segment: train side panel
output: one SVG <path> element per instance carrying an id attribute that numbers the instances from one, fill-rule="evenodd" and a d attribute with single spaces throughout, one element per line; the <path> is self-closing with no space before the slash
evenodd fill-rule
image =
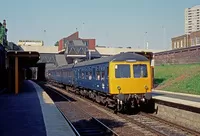
<path id="1" fill-rule="evenodd" d="M 61 69 L 57 69 L 56 72 L 55 81 L 59 83 L 62 83 L 62 73 Z"/>
<path id="2" fill-rule="evenodd" d="M 63 68 L 62 71 L 62 83 L 68 85 L 72 85 L 73 75 L 73 70 L 70 68 Z"/>
<path id="3" fill-rule="evenodd" d="M 75 70 L 75 85 L 82 88 L 87 88 L 93 90 L 99 91 L 104 93 L 108 93 L 109 92 L 108 83 L 108 73 L 107 71 L 108 67 L 108 63 L 103 63 L 105 64 L 91 65 L 80 67 L 76 67 Z"/>

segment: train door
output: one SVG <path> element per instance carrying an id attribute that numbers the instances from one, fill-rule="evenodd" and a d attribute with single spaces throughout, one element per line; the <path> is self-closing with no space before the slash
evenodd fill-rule
<path id="1" fill-rule="evenodd" d="M 74 84 L 72 84 L 76 86 L 78 83 L 78 79 L 80 75 L 79 76 L 79 71 L 80 70 L 76 69 L 74 71 L 74 79 L 73 77 L 74 81 Z"/>
<path id="2" fill-rule="evenodd" d="M 71 74 L 72 78 L 71 76 L 72 85 L 74 85 L 75 79 L 76 75 L 75 77 L 76 72 L 75 69 L 74 71 L 72 67 L 71 71 L 72 75 Z"/>
<path id="3" fill-rule="evenodd" d="M 105 80 L 106 78 L 105 83 L 106 89 L 109 93 L 109 65 L 104 66 L 106 67 L 106 73 Z"/>

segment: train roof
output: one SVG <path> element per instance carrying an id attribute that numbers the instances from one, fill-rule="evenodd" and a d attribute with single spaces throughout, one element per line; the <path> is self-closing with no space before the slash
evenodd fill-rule
<path id="1" fill-rule="evenodd" d="M 147 59 L 144 55 L 136 54 L 138 53 L 129 52 L 125 52 L 127 53 L 122 53 L 115 55 L 107 57 L 103 57 L 98 59 L 89 60 L 87 61 L 79 62 L 76 64 L 71 64 L 60 66 L 53 70 L 59 69 L 68 68 L 83 66 L 90 65 L 92 65 L 106 63 L 112 62 L 123 61 L 129 60 L 142 61 L 148 61 L 148 57 Z"/>
<path id="2" fill-rule="evenodd" d="M 122 53 L 115 55 L 107 57 L 103 57 L 98 59 L 90 60 L 82 62 L 76 64 L 75 67 L 89 65 L 93 65 L 103 63 L 113 62 L 122 61 L 130 60 L 143 61 L 148 61 L 148 60 L 145 56 L 130 52 L 125 52 L 127 53 Z"/>

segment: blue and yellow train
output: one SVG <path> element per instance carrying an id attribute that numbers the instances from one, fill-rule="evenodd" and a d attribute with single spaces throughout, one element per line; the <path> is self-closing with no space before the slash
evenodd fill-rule
<path id="1" fill-rule="evenodd" d="M 119 111 L 130 110 L 142 105 L 148 105 L 150 100 L 153 98 L 151 94 L 153 86 L 153 68 L 151 65 L 152 56 L 153 56 L 151 52 L 133 52 L 129 52 L 125 53 L 121 53 L 113 56 L 99 58 L 99 59 L 90 60 L 82 62 L 71 64 L 54 69 L 48 71 L 48 76 L 49 80 L 66 85 L 66 89 L 75 90 L 81 94 L 94 100 L 105 105 L 115 107 L 115 111 Z"/>

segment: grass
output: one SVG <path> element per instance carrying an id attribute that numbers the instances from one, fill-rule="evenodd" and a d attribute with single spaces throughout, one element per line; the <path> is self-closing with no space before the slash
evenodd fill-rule
<path id="1" fill-rule="evenodd" d="M 198 64 L 192 64 L 174 65 L 169 65 L 155 66 L 155 81 L 156 89 L 164 90 L 168 91 L 185 93 L 196 94 L 200 94 L 200 82 L 199 84 L 200 78 L 200 63 Z"/>

